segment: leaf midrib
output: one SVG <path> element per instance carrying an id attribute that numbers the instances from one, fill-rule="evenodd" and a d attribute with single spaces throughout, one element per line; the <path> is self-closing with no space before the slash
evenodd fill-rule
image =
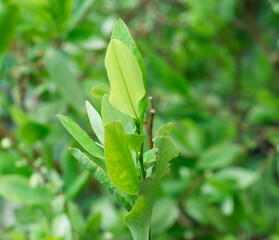
<path id="1" fill-rule="evenodd" d="M 113 44 L 113 49 L 116 60 L 119 67 L 120 73 L 122 77 L 126 91 L 130 102 L 134 113 L 136 117 L 137 120 L 138 118 L 138 117 L 132 102 L 131 97 L 128 90 L 127 84 L 125 80 L 124 75 L 122 71 L 121 66 L 120 66 L 118 57 L 116 53 L 115 47 Z"/>

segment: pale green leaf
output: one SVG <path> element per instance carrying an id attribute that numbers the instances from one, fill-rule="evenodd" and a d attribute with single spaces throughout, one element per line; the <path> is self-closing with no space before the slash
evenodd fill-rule
<path id="1" fill-rule="evenodd" d="M 95 98 L 102 99 L 105 94 L 109 94 L 110 92 L 110 86 L 106 84 L 98 84 L 94 86 L 91 90 L 92 96 Z"/>
<path id="2" fill-rule="evenodd" d="M 145 89 L 143 81 L 143 77 L 138 63 L 131 50 L 119 40 L 113 39 L 110 43 L 107 50 L 105 60 L 105 64 L 107 72 L 111 87 L 110 97 L 109 102 L 120 111 L 138 120 L 138 103 L 145 95 Z"/>
<path id="3" fill-rule="evenodd" d="M 109 178 L 107 174 L 99 164 L 95 161 L 96 159 L 89 158 L 86 154 L 82 153 L 79 149 L 73 148 L 68 148 L 71 153 L 84 167 L 86 169 L 107 189 L 119 202 L 127 211 L 130 211 L 133 205 L 133 201 L 131 197 L 123 192 L 115 186 Z"/>
<path id="4" fill-rule="evenodd" d="M 97 146 L 94 142 L 82 128 L 77 124 L 67 117 L 62 115 L 58 115 L 58 117 L 61 122 L 64 126 L 69 132 L 79 143 L 82 147 L 92 155 L 99 158 L 104 158 L 104 154 Z"/>
<path id="5" fill-rule="evenodd" d="M 92 128 L 94 132 L 102 144 L 104 144 L 104 134 L 103 123 L 100 115 L 99 114 L 91 104 L 87 101 L 86 102 L 86 106 L 87 112 L 90 122 Z"/>
<path id="6" fill-rule="evenodd" d="M 68 64 L 67 58 L 62 53 L 57 50 L 53 49 L 49 49 L 46 54 L 45 58 L 45 62 L 47 70 L 50 76 L 54 81 L 57 85 L 61 94 L 66 101 L 79 112 L 83 113 L 85 109 L 83 108 L 84 102 L 81 88 L 76 77 L 75 77 Z"/>
<path id="7" fill-rule="evenodd" d="M 112 33 L 111 39 L 117 39 L 127 46 L 133 53 L 135 57 L 136 58 L 142 73 L 143 78 L 144 86 L 146 86 L 146 71 L 144 62 L 141 54 L 137 47 L 135 42 L 132 37 L 127 26 L 126 25 L 122 20 L 123 19 L 119 19 L 116 23 L 114 29 Z M 141 122 L 143 122 L 144 115 L 148 104 L 146 96 L 145 96 L 139 101 L 138 105 L 139 109 L 138 114 L 140 121 Z"/>
<path id="8" fill-rule="evenodd" d="M 145 135 L 130 134 L 126 134 L 126 135 L 130 149 L 137 153 L 141 151 L 140 150 L 145 138 Z"/>
<path id="9" fill-rule="evenodd" d="M 159 128 L 156 134 L 156 136 L 165 136 L 167 137 L 170 133 L 172 129 L 174 124 L 171 122 L 165 124 Z"/>
<path id="10" fill-rule="evenodd" d="M 104 125 L 109 122 L 114 121 L 120 121 L 124 129 L 125 133 L 132 133 L 133 131 L 133 125 L 131 120 L 130 117 L 125 114 L 124 114 L 119 111 L 109 103 L 109 96 L 105 94 L 102 101 L 102 113 L 103 125 Z"/>
<path id="11" fill-rule="evenodd" d="M 159 149 L 159 151 L 157 155 L 156 174 L 156 183 L 160 181 L 163 177 L 169 173 L 170 169 L 169 170 L 170 165 L 169 160 L 173 159 L 179 155 L 179 151 L 178 149 L 170 138 L 164 136 L 154 137 L 153 141 L 158 149 Z"/>
<path id="12" fill-rule="evenodd" d="M 105 125 L 105 155 L 106 163 L 108 174 L 112 182 L 119 188 L 126 193 L 133 195 L 137 195 L 138 191 L 138 181 L 137 172 L 132 158 L 131 153 L 128 147 L 128 144 L 124 130 L 120 122 L 110 122 Z"/>
<path id="13" fill-rule="evenodd" d="M 144 62 L 142 56 L 139 51 L 137 47 L 135 42 L 132 37 L 127 26 L 126 25 L 122 20 L 123 19 L 118 19 L 118 21 L 116 23 L 112 33 L 111 39 L 117 39 L 127 46 L 132 52 L 136 58 L 141 70 L 143 77 L 144 85 L 145 83 L 145 79 L 146 71 Z"/>
<path id="14" fill-rule="evenodd" d="M 127 225 L 131 232 L 134 240 L 148 240 L 149 238 L 149 233 L 151 218 L 153 202 L 155 187 L 155 181 L 149 178 L 146 179 L 140 183 L 139 188 L 139 194 L 132 211 L 125 217 L 125 224 Z"/>
<path id="15" fill-rule="evenodd" d="M 41 204 L 48 204 L 52 201 L 53 197 L 52 193 L 45 188 L 39 188 L 41 187 L 33 188 L 29 185 L 29 179 L 26 177 L 18 175 L 14 175 L 10 174 L 12 175 L 5 175 L 0 177 L 0 195 L 5 198 L 9 200 L 28 205 Z"/>

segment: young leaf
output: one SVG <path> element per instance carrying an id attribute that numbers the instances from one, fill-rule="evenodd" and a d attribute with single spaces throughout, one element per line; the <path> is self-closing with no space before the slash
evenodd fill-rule
<path id="1" fill-rule="evenodd" d="M 112 182 L 119 188 L 126 193 L 133 195 L 137 195 L 138 191 L 138 181 L 137 172 L 132 158 L 131 153 L 128 147 L 127 139 L 122 126 L 120 122 L 110 122 L 105 125 L 105 154 L 106 164 L 109 176 Z"/>
<path id="2" fill-rule="evenodd" d="M 165 136 L 167 137 L 170 133 L 172 129 L 174 124 L 171 122 L 165 124 L 159 128 L 156 134 L 156 138 L 158 136 Z"/>
<path id="3" fill-rule="evenodd" d="M 141 151 L 140 150 L 145 138 L 145 135 L 130 134 L 126 134 L 127 140 L 128 140 L 128 144 L 131 150 L 137 153 Z"/>
<path id="4" fill-rule="evenodd" d="M 113 184 L 104 170 L 87 156 L 82 152 L 78 149 L 74 148 L 69 148 L 70 153 L 83 165 L 85 169 L 86 169 L 112 194 L 127 211 L 130 211 L 133 205 L 133 201 L 131 197 L 121 191 Z"/>
<path id="5" fill-rule="evenodd" d="M 105 94 L 102 101 L 102 113 L 103 125 L 104 125 L 109 122 L 114 121 L 120 121 L 126 133 L 132 133 L 133 131 L 133 125 L 131 120 L 127 115 L 122 113 L 119 111 L 109 103 L 109 96 Z"/>
<path id="6" fill-rule="evenodd" d="M 110 83 L 111 87 L 110 100 L 109 98 L 110 103 L 120 111 L 134 118 L 134 119 L 138 119 L 138 103 L 145 95 L 145 89 L 143 81 L 143 77 L 139 66 L 136 59 L 130 49 L 119 40 L 113 39 L 110 43 L 107 50 L 105 60 L 105 65 Z"/>
<path id="7" fill-rule="evenodd" d="M 142 73 L 144 86 L 146 86 L 146 79 L 145 81 L 146 75 L 146 71 L 144 62 L 142 57 L 130 33 L 125 23 L 120 19 L 116 22 L 114 29 L 112 33 L 111 39 L 116 39 L 120 41 L 128 47 L 133 53 L 135 57 L 136 58 Z M 147 100 L 146 95 L 139 101 L 138 106 L 139 107 L 138 112 L 139 118 L 142 123 L 144 116 L 148 104 Z"/>
<path id="8" fill-rule="evenodd" d="M 156 183 L 158 183 L 163 177 L 169 173 L 169 168 L 170 164 L 168 161 L 178 156 L 179 155 L 179 151 L 177 147 L 175 145 L 170 138 L 163 136 L 158 136 L 160 137 L 155 137 L 153 140 L 156 146 L 158 147 L 159 151 L 157 156 L 156 173 Z"/>
<path id="9" fill-rule="evenodd" d="M 83 129 L 78 125 L 70 119 L 67 117 L 62 115 L 58 115 L 58 117 L 61 122 L 64 126 L 69 132 L 79 143 L 82 147 L 92 155 L 99 158 L 104 158 L 104 154 L 97 146 Z"/>
<path id="10" fill-rule="evenodd" d="M 153 202 L 155 187 L 155 181 L 149 178 L 146 179 L 140 183 L 139 188 L 139 194 L 135 204 L 132 211 L 125 217 L 125 224 L 127 225 L 131 232 L 134 240 L 148 240 L 149 238 L 149 232 L 151 220 L 151 217 Z"/>
<path id="11" fill-rule="evenodd" d="M 146 71 L 144 62 L 142 56 L 139 51 L 130 33 L 128 28 L 124 22 L 123 23 L 122 19 L 118 19 L 118 20 L 116 23 L 112 33 L 111 39 L 117 39 L 127 46 L 133 53 L 140 67 L 143 76 L 144 86 L 145 84 L 145 77 Z"/>
<path id="12" fill-rule="evenodd" d="M 102 120 L 100 115 L 99 114 L 91 104 L 87 101 L 86 102 L 86 107 L 87 111 L 91 126 L 96 135 L 102 144 L 104 144 L 104 132 Z"/>

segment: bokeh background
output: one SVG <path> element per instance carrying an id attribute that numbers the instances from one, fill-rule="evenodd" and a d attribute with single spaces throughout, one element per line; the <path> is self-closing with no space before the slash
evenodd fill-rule
<path id="1" fill-rule="evenodd" d="M 120 0 L 0 0 L 0 226 L 0 240 L 89 240 L 132 239 L 123 222 L 123 217 L 126 213 L 103 188 L 67 151 L 68 146 L 79 146 L 58 121 L 56 114 L 65 114 L 78 123 L 95 139 L 86 114 L 84 101 L 88 100 L 100 111 L 101 96 L 91 94 L 91 88 L 100 83 L 109 84 L 103 62 L 113 25 L 121 17 L 128 26 L 143 56 L 147 70 L 147 96 L 153 96 L 156 109 L 154 131 L 163 123 L 170 121 L 175 123 L 171 137 L 181 150 L 181 156 L 173 160 L 171 174 L 158 186 L 152 220 L 152 239 L 164 240 L 189 239 L 215 239 L 234 240 L 279 239 L 279 166 L 278 162 L 279 126 L 279 2 L 275 0 Z"/>

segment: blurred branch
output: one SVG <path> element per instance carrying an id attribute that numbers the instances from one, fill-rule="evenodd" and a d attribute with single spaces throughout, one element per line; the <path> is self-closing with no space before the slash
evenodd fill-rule
<path id="1" fill-rule="evenodd" d="M 234 19 L 233 21 L 233 25 L 238 28 L 244 31 L 250 35 L 262 49 L 273 68 L 276 80 L 275 83 L 275 88 L 279 90 L 279 56 L 277 52 L 272 50 L 265 41 L 263 37 L 263 33 L 259 26 L 258 26 L 256 18 L 252 13 L 256 14 L 255 8 L 259 7 L 262 2 L 262 0 L 258 0 L 256 3 L 247 1 L 237 0 L 239 10 L 243 15 L 243 20 L 239 19 Z"/>
<path id="2" fill-rule="evenodd" d="M 147 6 L 150 1 L 148 0 L 142 0 L 138 5 L 130 10 L 125 16 L 123 20 L 125 21 L 123 22 L 127 22 L 131 20 L 137 13 L 141 11 Z"/>

